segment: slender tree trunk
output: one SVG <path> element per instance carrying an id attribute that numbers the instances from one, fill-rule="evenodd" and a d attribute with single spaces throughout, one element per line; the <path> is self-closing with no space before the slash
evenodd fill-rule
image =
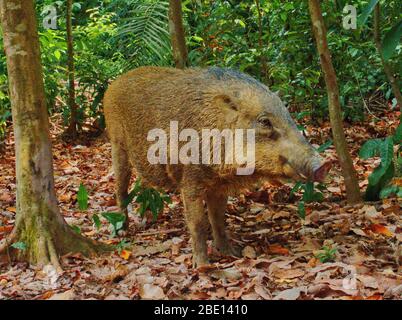
<path id="1" fill-rule="evenodd" d="M 188 65 L 188 53 L 185 38 L 185 33 L 183 24 L 182 13 L 182 4 L 181 0 L 169 0 L 169 29 L 170 33 L 174 59 L 176 68 L 185 69 Z"/>
<path id="2" fill-rule="evenodd" d="M 17 203 L 17 210 L 15 226 L 9 238 L 4 243 L 0 244 L 0 252 L 6 250 L 13 256 L 42 265 L 51 263 L 60 269 L 59 255 L 71 252 L 81 252 L 85 254 L 95 253 L 101 246 L 75 233 L 65 222 L 59 211 L 54 186 L 51 144 L 49 136 L 49 128 L 40 56 L 39 42 L 33 0 L 0 0 L 0 15 L 7 60 L 7 64 L 15 139 L 16 159 Z M 15 250 L 9 245 L 17 241 L 26 244 L 26 250 Z"/>
<path id="3" fill-rule="evenodd" d="M 66 28 L 67 51 L 68 73 L 68 106 L 70 110 L 70 119 L 69 126 L 67 132 L 72 139 L 76 139 L 77 135 L 77 106 L 75 100 L 75 77 L 74 54 L 73 42 L 72 25 L 72 8 L 73 0 L 67 0 Z"/>
<path id="4" fill-rule="evenodd" d="M 330 119 L 334 141 L 345 182 L 347 199 L 349 204 L 355 204 L 362 201 L 358 183 L 357 175 L 350 155 L 348 149 L 345 137 L 339 96 L 339 90 L 336 76 L 327 42 L 327 34 L 320 6 L 319 0 L 309 0 L 309 7 L 314 33 L 326 84 L 328 94 L 329 110 Z"/>
<path id="5" fill-rule="evenodd" d="M 263 38 L 262 40 L 263 35 L 262 16 L 260 4 L 260 0 L 255 0 L 256 8 L 257 8 L 258 20 L 258 33 L 259 35 L 258 40 L 259 48 L 261 56 L 260 58 L 261 64 L 261 76 L 264 81 L 265 81 L 269 80 L 268 67 L 266 56 L 263 53 Z"/>
<path id="6" fill-rule="evenodd" d="M 374 10 L 374 40 L 379 54 L 381 59 L 384 71 L 388 79 L 392 89 L 394 95 L 400 108 L 402 108 L 402 96 L 400 88 L 398 83 L 398 79 L 394 75 L 392 68 L 387 62 L 384 58 L 382 54 L 382 45 L 380 31 L 381 22 L 380 5 L 378 2 Z"/>

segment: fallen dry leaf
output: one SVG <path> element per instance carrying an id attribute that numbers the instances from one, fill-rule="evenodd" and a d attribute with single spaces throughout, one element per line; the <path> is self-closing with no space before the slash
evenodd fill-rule
<path id="1" fill-rule="evenodd" d="M 242 251 L 243 258 L 244 257 L 252 259 L 256 258 L 256 252 L 254 248 L 250 246 L 246 246 Z"/>
<path id="2" fill-rule="evenodd" d="M 132 253 L 131 251 L 126 250 L 122 250 L 120 254 L 120 255 L 123 259 L 128 260 L 130 257 Z"/>
<path id="3" fill-rule="evenodd" d="M 384 235 L 388 237 L 393 237 L 394 234 L 386 227 L 380 224 L 371 224 L 369 228 L 370 228 L 371 231 L 375 233 Z"/>
<path id="4" fill-rule="evenodd" d="M 161 300 L 165 298 L 165 295 L 163 291 L 160 287 L 150 284 L 143 284 L 145 285 L 141 286 L 139 293 L 140 293 L 140 297 L 143 299 L 152 300 Z"/>
<path id="5" fill-rule="evenodd" d="M 299 297 L 302 292 L 306 292 L 306 288 L 300 287 L 296 287 L 294 288 L 288 289 L 281 292 L 272 299 L 275 300 L 295 300 Z"/>
<path id="6" fill-rule="evenodd" d="M 268 248 L 268 252 L 271 254 L 288 255 L 289 255 L 289 251 L 288 249 L 276 244 L 272 245 L 271 244 Z"/>

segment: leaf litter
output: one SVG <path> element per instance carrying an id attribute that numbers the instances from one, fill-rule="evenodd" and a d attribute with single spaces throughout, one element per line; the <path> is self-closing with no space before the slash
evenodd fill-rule
<path id="1" fill-rule="evenodd" d="M 125 239 L 130 244 L 119 252 L 88 259 L 79 254 L 67 255 L 61 258 L 64 271 L 60 274 L 51 265 L 41 268 L 22 263 L 10 264 L 6 258 L 0 259 L 0 299 L 58 299 L 62 300 L 85 299 L 247 299 L 303 300 L 320 299 L 365 299 L 374 300 L 402 298 L 401 201 L 395 198 L 353 207 L 346 206 L 339 165 L 332 171 L 321 203 L 306 204 L 306 216 L 303 221 L 298 215 L 298 200 L 301 194 L 290 197 L 291 184 L 265 183 L 259 190 L 250 190 L 229 199 L 226 216 L 229 233 L 235 246 L 241 246 L 243 257 L 238 258 L 222 256 L 212 248 L 212 240 L 208 242 L 211 265 L 196 269 L 192 268 L 191 241 L 185 225 L 181 200 L 177 194 L 170 194 L 172 202 L 155 221 L 137 216 L 135 203 L 130 214 L 130 229 L 121 236 L 112 237 L 107 221 L 102 218 L 98 231 L 92 217 L 105 212 L 118 212 L 114 195 L 114 179 L 111 167 L 111 147 L 105 138 L 87 139 L 77 146 L 72 146 L 60 140 L 59 126 L 52 126 L 56 189 L 62 214 L 68 223 L 78 227 L 85 236 L 114 245 Z M 6 152 L 0 156 L 0 241 L 11 231 L 15 220 L 15 159 L 13 147 L 13 133 L 6 140 Z M 362 141 L 372 136 L 373 129 L 379 137 L 388 133 L 387 129 L 372 127 L 370 136 L 365 123 L 346 128 L 362 189 L 366 186 L 368 173 L 374 168 L 372 161 L 357 159 L 358 149 Z M 327 122 L 320 128 L 306 126 L 306 131 L 312 143 L 321 144 L 328 140 L 330 129 Z M 80 210 L 77 195 L 82 182 L 89 194 L 89 210 Z M 326 246 L 335 250 L 324 263 L 316 256 Z M 396 126 L 399 112 L 385 114 L 387 122 Z M 325 157 L 336 159 L 334 147 L 325 150 Z"/>

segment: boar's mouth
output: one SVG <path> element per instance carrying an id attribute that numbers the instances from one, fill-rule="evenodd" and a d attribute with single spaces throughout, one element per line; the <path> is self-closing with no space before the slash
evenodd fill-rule
<path id="1" fill-rule="evenodd" d="M 322 182 L 324 181 L 332 166 L 332 162 L 330 161 L 326 161 L 319 166 L 313 170 L 312 177 L 312 179 L 313 181 Z"/>
<path id="2" fill-rule="evenodd" d="M 283 163 L 283 171 L 286 176 L 293 179 L 297 180 L 308 181 L 323 182 L 332 166 L 332 161 L 325 161 L 325 162 L 320 159 L 315 158 L 311 161 L 308 161 L 304 164 L 298 166 L 291 163 L 291 162 L 287 161 Z"/>

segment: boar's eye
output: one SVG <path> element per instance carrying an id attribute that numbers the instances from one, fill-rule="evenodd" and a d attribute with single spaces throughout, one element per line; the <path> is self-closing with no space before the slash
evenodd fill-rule
<path id="1" fill-rule="evenodd" d="M 263 126 L 268 129 L 272 129 L 272 125 L 271 121 L 267 118 L 265 117 L 261 117 L 263 118 L 258 119 L 258 122 Z"/>

